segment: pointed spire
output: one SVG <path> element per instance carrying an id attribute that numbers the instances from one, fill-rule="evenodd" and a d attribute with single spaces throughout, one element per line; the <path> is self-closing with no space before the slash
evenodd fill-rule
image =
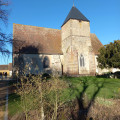
<path id="1" fill-rule="evenodd" d="M 73 1 L 73 8 L 74 6 L 74 0 Z"/>
<path id="2" fill-rule="evenodd" d="M 68 20 L 73 19 L 85 21 L 89 21 L 88 22 L 90 21 L 78 10 L 75 6 L 73 6 L 70 11 L 63 24 L 62 23 L 62 27 Z M 74 4 L 73 3 L 73 5 L 74 5 Z"/>

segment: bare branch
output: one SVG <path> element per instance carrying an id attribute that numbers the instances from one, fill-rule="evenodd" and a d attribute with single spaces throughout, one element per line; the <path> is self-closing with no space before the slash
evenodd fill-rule
<path id="1" fill-rule="evenodd" d="M 3 55 L 9 55 L 10 53 L 10 52 L 7 47 L 7 44 L 11 44 L 12 43 L 12 39 L 11 38 L 13 37 L 6 35 L 6 34 L 2 32 L 2 28 L 0 25 L 0 53 Z M 0 0 L 0 22 L 3 22 L 6 26 L 8 19 L 8 10 L 6 9 L 5 8 L 9 5 L 8 2 L 4 1 L 5 0 Z"/>

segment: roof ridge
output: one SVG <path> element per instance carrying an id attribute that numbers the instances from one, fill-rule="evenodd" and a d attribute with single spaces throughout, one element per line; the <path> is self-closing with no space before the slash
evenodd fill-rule
<path id="1" fill-rule="evenodd" d="M 13 25 L 17 25 L 26 26 L 38 28 L 42 28 L 55 30 L 62 31 L 60 29 L 48 28 L 44 27 L 40 27 L 31 25 L 27 25 L 21 24 L 13 23 Z"/>

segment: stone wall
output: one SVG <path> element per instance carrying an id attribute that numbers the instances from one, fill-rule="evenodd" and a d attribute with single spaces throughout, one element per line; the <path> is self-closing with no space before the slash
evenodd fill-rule
<path id="1" fill-rule="evenodd" d="M 120 69 L 115 68 L 111 68 L 107 69 L 107 68 L 102 69 L 98 67 L 97 56 L 96 54 L 95 58 L 96 70 L 96 74 L 100 74 L 99 75 L 106 73 L 111 72 L 115 73 L 114 72 L 120 71 Z"/>
<path id="2" fill-rule="evenodd" d="M 18 58 L 18 56 L 19 55 L 15 54 L 13 56 L 13 67 L 14 69 L 13 70 L 15 74 L 15 71 L 18 71 L 18 68 L 16 67 L 20 66 L 20 70 L 21 68 L 23 73 L 25 71 L 26 74 L 35 74 L 48 73 L 50 74 L 57 71 L 60 74 L 62 74 L 62 60 L 63 62 L 62 58 L 63 59 L 62 55 L 53 55 L 37 54 L 21 54 L 20 56 L 21 62 Z M 45 68 L 44 67 L 44 58 L 47 57 L 49 61 L 49 67 Z"/>
<path id="3" fill-rule="evenodd" d="M 78 74 L 82 74 L 87 75 L 92 73 L 93 75 L 95 72 L 95 66 L 94 53 L 92 51 L 90 36 L 90 27 L 89 22 L 76 20 L 71 19 L 63 26 L 62 27 L 62 50 L 64 57 L 64 73 L 68 73 L 69 69 L 74 69 L 73 71 L 73 75 L 74 73 Z M 75 51 L 71 49 L 71 59 L 73 56 L 75 59 L 75 55 L 77 54 L 77 60 L 78 60 L 77 64 L 75 63 L 76 61 L 73 61 L 70 66 L 68 59 L 68 54 L 70 54 L 68 51 L 71 48 L 76 49 L 77 53 L 76 54 Z M 84 57 L 85 62 L 85 66 L 84 67 L 80 67 L 80 55 L 83 55 Z M 78 71 L 78 73 L 75 69 L 75 66 Z M 72 53 L 73 51 L 73 55 Z"/>

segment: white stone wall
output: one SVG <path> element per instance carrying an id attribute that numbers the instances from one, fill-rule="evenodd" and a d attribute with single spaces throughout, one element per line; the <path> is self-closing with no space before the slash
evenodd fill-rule
<path id="1" fill-rule="evenodd" d="M 98 67 L 97 56 L 98 55 L 95 55 L 95 59 L 96 69 L 96 74 L 102 74 L 107 72 L 111 72 L 111 70 L 109 69 L 102 69 Z"/>
<path id="2" fill-rule="evenodd" d="M 99 68 L 98 65 L 97 58 L 98 56 L 96 54 L 95 59 L 96 69 L 96 73 L 100 75 L 108 72 L 113 72 L 113 73 L 117 71 L 120 71 L 120 69 L 113 68 L 109 69 L 104 68 L 104 69 Z"/>
<path id="3" fill-rule="evenodd" d="M 11 78 L 12 74 L 12 71 L 9 71 L 9 75 Z"/>
<path id="4" fill-rule="evenodd" d="M 113 68 L 112 71 L 113 73 L 119 71 L 120 71 L 120 69 Z"/>

